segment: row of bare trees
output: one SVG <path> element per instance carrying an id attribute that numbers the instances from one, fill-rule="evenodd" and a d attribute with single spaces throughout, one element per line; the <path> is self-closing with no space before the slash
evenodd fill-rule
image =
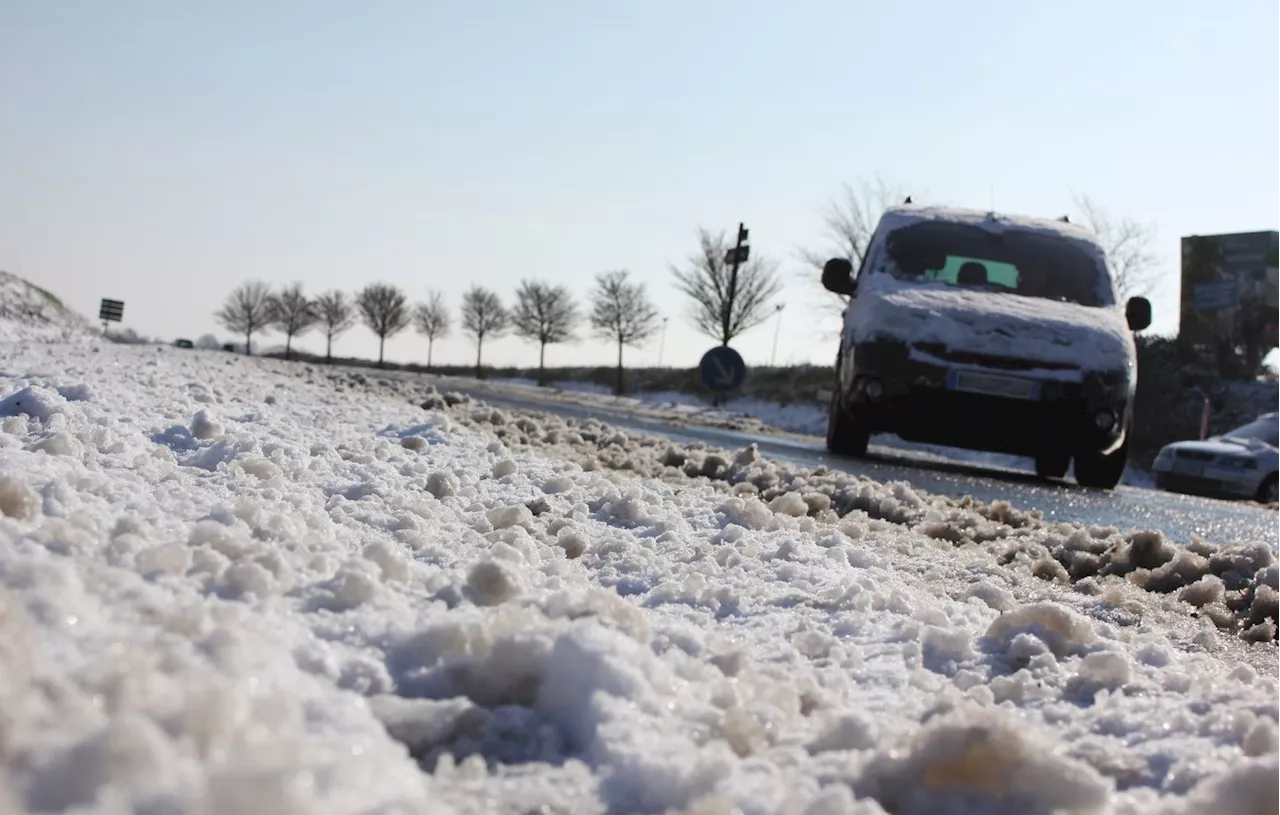
<path id="1" fill-rule="evenodd" d="M 475 284 L 464 293 L 459 310 L 460 328 L 476 345 L 476 374 L 481 376 L 484 342 L 510 333 L 539 346 L 538 381 L 544 384 L 547 346 L 577 341 L 584 318 L 593 335 L 617 345 L 617 393 L 623 390 L 623 349 L 648 341 L 661 327 L 660 315 L 649 299 L 644 284 L 633 281 L 626 269 L 597 274 L 584 314 L 566 286 L 524 279 L 515 292 L 512 306 L 507 307 L 496 292 Z M 292 356 L 292 339 L 317 328 L 326 338 L 326 360 L 332 359 L 332 341 L 360 321 L 379 338 L 379 366 L 383 365 L 385 340 L 412 326 L 428 341 L 427 367 L 432 367 L 435 340 L 448 336 L 454 325 L 442 292 L 430 291 L 423 302 L 411 305 L 405 292 L 387 283 L 372 283 L 350 298 L 342 291 L 327 291 L 310 300 L 297 282 L 275 292 L 266 284 L 255 280 L 239 286 L 214 315 L 224 327 L 244 337 L 247 353 L 255 334 L 273 329 L 285 335 L 285 356 Z M 731 245 L 725 234 L 698 229 L 698 248 L 682 266 L 672 267 L 678 290 L 690 299 L 690 318 L 696 329 L 725 345 L 768 318 L 781 288 L 775 261 L 758 256 L 734 270 L 725 257 Z"/>
<path id="2" fill-rule="evenodd" d="M 386 338 L 400 332 L 409 325 L 412 315 L 407 296 L 396 287 L 382 283 L 369 284 L 351 298 L 341 290 L 330 290 L 312 299 L 305 295 L 301 284 L 294 283 L 277 292 L 261 281 L 251 281 L 237 287 L 214 315 L 223 328 L 245 337 L 245 352 L 251 355 L 253 335 L 271 330 L 282 332 L 286 337 L 285 358 L 292 356 L 292 339 L 318 328 L 326 338 L 326 360 L 331 359 L 333 340 L 361 321 L 379 338 L 379 365 L 383 360 L 383 348 Z"/>
<path id="3" fill-rule="evenodd" d="M 251 353 L 253 336 L 273 329 L 285 335 L 285 357 L 292 356 L 292 340 L 316 328 L 326 339 L 326 360 L 331 360 L 333 341 L 360 321 L 379 338 L 379 367 L 384 363 L 385 341 L 412 326 L 428 340 L 427 366 L 431 368 L 435 340 L 448 336 L 454 325 L 442 292 L 432 290 L 424 301 L 412 306 L 404 291 L 387 283 L 370 284 L 351 297 L 339 290 L 327 291 L 311 300 L 296 283 L 275 292 L 261 281 L 250 281 L 234 289 L 215 316 L 224 328 L 244 337 L 246 353 Z M 459 312 L 460 329 L 475 343 L 477 376 L 482 370 L 484 342 L 510 332 L 539 345 L 539 381 L 545 380 L 545 353 L 547 346 L 576 340 L 582 316 L 567 286 L 527 280 L 520 283 L 513 306 L 507 309 L 496 292 L 475 284 L 464 293 Z M 643 284 L 632 280 L 626 269 L 597 274 L 586 318 L 596 336 L 617 343 L 617 391 L 623 390 L 623 348 L 637 345 L 652 337 L 660 325 L 658 311 L 650 302 Z"/>

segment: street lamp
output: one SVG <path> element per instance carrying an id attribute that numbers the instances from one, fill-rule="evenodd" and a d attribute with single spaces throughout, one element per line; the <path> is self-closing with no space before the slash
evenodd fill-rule
<path id="1" fill-rule="evenodd" d="M 773 341 L 773 345 L 770 362 L 770 367 L 774 367 L 775 365 L 778 341 L 780 331 L 781 315 L 786 304 L 779 304 L 775 307 L 775 311 L 777 318 L 775 328 L 775 335 Z"/>

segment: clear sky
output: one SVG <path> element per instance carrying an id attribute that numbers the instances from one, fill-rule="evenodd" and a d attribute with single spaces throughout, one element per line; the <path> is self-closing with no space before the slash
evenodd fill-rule
<path id="1" fill-rule="evenodd" d="M 596 272 L 625 266 L 644 281 L 669 321 L 664 362 L 691 365 L 712 342 L 693 333 L 668 268 L 693 250 L 698 225 L 729 231 L 745 220 L 756 252 L 778 257 L 787 281 L 778 362 L 831 361 L 833 316 L 814 307 L 823 295 L 795 257 L 798 248 L 821 244 L 821 209 L 843 182 L 878 176 L 947 203 L 1050 216 L 1072 211 L 1072 191 L 1084 192 L 1114 213 L 1155 223 L 1167 282 L 1154 297 L 1157 331 L 1176 331 L 1178 237 L 1188 234 L 1277 228 L 1280 167 L 1278 12 L 1275 0 L 1229 2 L 913 3 L 799 0 L 785 2 L 441 2 L 0 0 L 0 266 L 50 289 L 91 317 L 101 296 L 126 300 L 126 326 L 165 340 L 219 331 L 210 313 L 236 284 L 247 279 L 354 290 L 373 280 L 397 283 L 418 299 L 438 287 L 454 306 L 471 281 L 508 295 L 523 277 L 564 283 L 584 294 Z M 548 363 L 610 364 L 613 351 L 592 340 L 550 350 Z M 510 337 L 487 345 L 487 362 L 534 365 L 537 349 Z M 768 362 L 775 327 L 772 320 L 737 343 L 750 364 Z M 408 332 L 388 342 L 389 359 L 424 359 L 426 341 Z M 468 362 L 474 351 L 457 335 L 436 347 L 437 362 Z M 377 354 L 373 335 L 356 327 L 337 346 L 344 353 Z M 636 364 L 656 362 L 657 341 L 629 355 Z"/>

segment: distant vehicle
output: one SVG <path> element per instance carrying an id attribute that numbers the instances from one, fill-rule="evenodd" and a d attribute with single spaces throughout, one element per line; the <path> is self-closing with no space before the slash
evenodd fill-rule
<path id="1" fill-rule="evenodd" d="M 1111 489 L 1121 480 L 1127 460 L 1137 373 L 1133 333 L 1151 325 L 1151 302 L 1138 296 L 1119 306 L 1104 253 L 1091 232 L 1066 221 L 1007 216 L 968 210 L 905 205 L 887 209 L 877 226 L 858 270 L 847 259 L 828 260 L 822 275 L 825 288 L 848 297 L 828 422 L 827 449 L 839 454 L 865 455 L 870 434 L 887 431 L 907 440 L 1033 457 L 1038 476 L 1063 478 L 1074 458 L 1076 479 L 1082 486 Z"/>
<path id="2" fill-rule="evenodd" d="M 1264 503 L 1278 502 L 1277 487 L 1280 453 L 1280 413 L 1272 412 L 1260 416 L 1253 421 L 1221 435 L 1202 440 L 1190 440 L 1171 443 L 1161 449 L 1153 465 L 1153 473 L 1158 487 L 1169 491 L 1214 497 L 1251 499 Z"/>
<path id="3" fill-rule="evenodd" d="M 194 344 L 191 340 L 180 338 L 174 341 L 174 347 L 188 349 L 194 348 Z"/>

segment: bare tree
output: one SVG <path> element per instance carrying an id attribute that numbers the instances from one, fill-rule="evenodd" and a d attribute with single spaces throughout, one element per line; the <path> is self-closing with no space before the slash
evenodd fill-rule
<path id="1" fill-rule="evenodd" d="M 415 320 L 417 332 L 429 338 L 427 368 L 432 368 L 434 341 L 438 338 L 447 336 L 450 329 L 450 315 L 442 293 L 438 291 L 431 291 L 428 295 L 426 302 L 419 304 L 415 312 Z"/>
<path id="2" fill-rule="evenodd" d="M 378 368 L 383 366 L 385 340 L 407 328 L 413 318 L 405 293 L 393 285 L 382 283 L 368 284 L 356 297 L 355 304 L 365 325 L 379 337 L 379 349 Z"/>
<path id="3" fill-rule="evenodd" d="M 1123 299 L 1133 296 L 1147 296 L 1152 292 L 1159 278 L 1158 258 L 1152 248 L 1156 236 L 1154 225 L 1128 217 L 1116 219 L 1085 194 L 1073 194 L 1073 201 L 1082 218 L 1082 225 L 1094 232 L 1107 258 L 1118 298 Z"/>
<path id="4" fill-rule="evenodd" d="M 319 325 L 326 338 L 326 363 L 332 360 L 331 350 L 333 339 L 351 328 L 356 320 L 353 304 L 344 291 L 332 290 L 318 296 L 315 301 L 315 308 Z"/>
<path id="5" fill-rule="evenodd" d="M 271 296 L 272 323 L 279 331 L 286 334 L 285 358 L 291 359 L 291 341 L 294 336 L 303 334 L 313 326 L 317 319 L 315 304 L 306 297 L 300 283 L 294 283 Z"/>
<path id="6" fill-rule="evenodd" d="M 855 184 L 843 183 L 841 195 L 828 201 L 823 212 L 823 230 L 827 245 L 817 250 L 801 250 L 800 257 L 807 264 L 806 277 L 820 284 L 823 265 L 832 257 L 847 257 L 856 269 L 861 265 L 873 234 L 884 211 L 890 207 L 901 204 L 909 197 L 906 190 L 877 176 L 874 180 L 862 179 Z M 838 314 L 843 312 L 848 300 L 846 296 L 827 293 L 824 303 L 828 309 Z"/>
<path id="7" fill-rule="evenodd" d="M 499 336 L 508 326 L 509 316 L 496 293 L 482 287 L 474 285 L 464 294 L 461 311 L 461 321 L 464 332 L 474 340 L 477 348 L 476 369 L 477 378 L 482 377 L 482 345 L 486 336 Z"/>
<path id="8" fill-rule="evenodd" d="M 596 285 L 591 295 L 590 323 L 599 336 L 617 343 L 618 350 L 615 394 L 621 395 L 624 389 L 623 366 L 623 350 L 626 345 L 636 345 L 651 337 L 660 327 L 658 312 L 649 301 L 643 283 L 630 283 L 628 270 L 618 270 L 597 274 Z"/>
<path id="9" fill-rule="evenodd" d="M 259 281 L 253 281 L 242 284 L 235 289 L 215 314 L 215 318 L 228 330 L 245 337 L 245 354 L 252 355 L 251 341 L 254 334 L 267 329 L 273 322 L 273 311 L 271 291 L 267 284 Z"/>
<path id="10" fill-rule="evenodd" d="M 777 263 L 766 258 L 756 257 L 741 266 L 735 275 L 732 265 L 725 262 L 726 254 L 732 247 L 724 233 L 714 234 L 702 228 L 698 229 L 699 250 L 689 257 L 687 268 L 672 268 L 679 290 L 692 300 L 691 318 L 698 330 L 727 346 L 735 337 L 767 320 L 774 312 L 771 301 L 781 292 L 781 282 L 777 276 Z"/>
<path id="11" fill-rule="evenodd" d="M 568 289 L 560 284 L 556 286 L 536 281 L 522 281 L 516 293 L 516 304 L 510 315 L 511 324 L 516 334 L 530 341 L 538 342 L 540 347 L 537 384 L 545 385 L 545 349 L 548 344 L 563 343 L 572 339 L 578 319 L 577 308 Z"/>

